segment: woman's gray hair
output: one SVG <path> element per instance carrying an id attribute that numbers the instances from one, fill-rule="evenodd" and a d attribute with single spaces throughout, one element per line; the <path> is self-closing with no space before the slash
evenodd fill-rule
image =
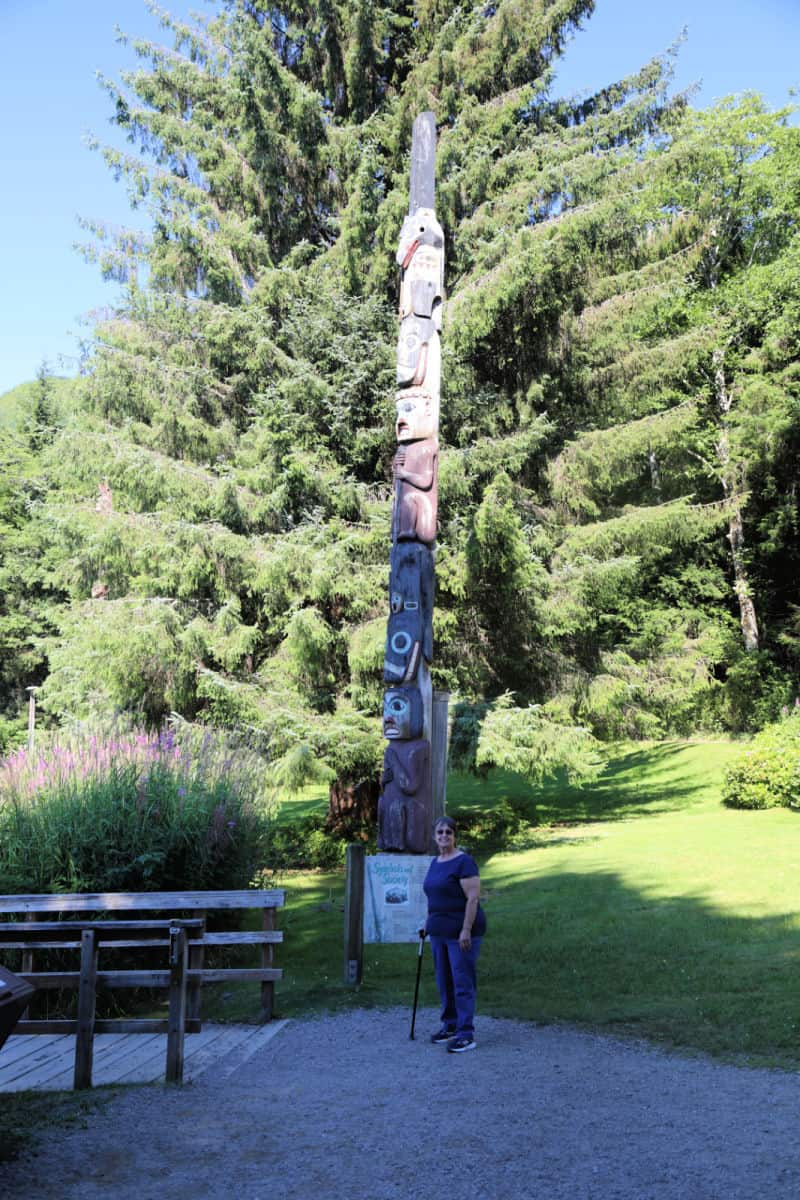
<path id="1" fill-rule="evenodd" d="M 449 816 L 440 816 L 435 821 L 433 827 L 434 831 L 441 826 L 444 826 L 451 829 L 455 833 L 457 828 L 455 820 Z"/>

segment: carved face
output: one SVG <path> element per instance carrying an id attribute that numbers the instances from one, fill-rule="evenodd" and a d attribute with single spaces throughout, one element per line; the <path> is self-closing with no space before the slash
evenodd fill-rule
<path id="1" fill-rule="evenodd" d="M 408 687 L 387 690 L 384 695 L 383 718 L 383 735 L 390 740 L 407 740 L 418 737 L 422 734 L 423 715 L 421 694 L 417 688 Z"/>
<path id="2" fill-rule="evenodd" d="M 412 314 L 404 319 L 401 324 L 397 350 L 397 381 L 399 385 L 411 385 L 420 367 L 418 379 L 424 379 L 425 372 L 422 368 L 427 357 L 427 351 L 420 362 L 423 349 L 434 335 L 437 330 L 433 319 L 417 317 Z"/>
<path id="3" fill-rule="evenodd" d="M 427 389 L 416 387 L 411 387 L 397 394 L 396 399 L 397 414 L 396 435 L 398 443 L 432 437 L 438 433 L 439 407 L 438 397 L 434 397 Z"/>

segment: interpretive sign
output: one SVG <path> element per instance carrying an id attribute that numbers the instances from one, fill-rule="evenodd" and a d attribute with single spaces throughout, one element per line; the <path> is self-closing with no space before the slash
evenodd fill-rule
<path id="1" fill-rule="evenodd" d="M 388 943 L 417 942 L 419 930 L 425 922 L 427 911 L 426 901 L 422 886 L 430 861 L 429 856 L 383 853 L 376 856 L 367 856 L 365 860 L 364 911 L 363 940 L 367 943 Z"/>

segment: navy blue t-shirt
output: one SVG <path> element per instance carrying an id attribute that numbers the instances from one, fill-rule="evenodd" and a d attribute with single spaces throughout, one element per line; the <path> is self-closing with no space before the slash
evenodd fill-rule
<path id="1" fill-rule="evenodd" d="M 428 935 L 447 938 L 457 938 L 461 932 L 467 900 L 459 880 L 479 876 L 478 867 L 471 856 L 463 852 L 440 863 L 436 857 L 431 862 L 422 887 L 428 900 L 428 913 L 426 928 Z M 479 904 L 471 935 L 477 937 L 482 936 L 486 927 L 485 915 Z"/>

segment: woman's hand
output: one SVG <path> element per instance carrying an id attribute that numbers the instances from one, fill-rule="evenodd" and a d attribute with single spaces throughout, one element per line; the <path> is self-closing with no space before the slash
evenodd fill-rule
<path id="1" fill-rule="evenodd" d="M 471 931 L 462 928 L 462 929 L 459 935 L 459 946 L 462 951 L 467 952 L 471 949 L 472 942 L 471 935 Z"/>

